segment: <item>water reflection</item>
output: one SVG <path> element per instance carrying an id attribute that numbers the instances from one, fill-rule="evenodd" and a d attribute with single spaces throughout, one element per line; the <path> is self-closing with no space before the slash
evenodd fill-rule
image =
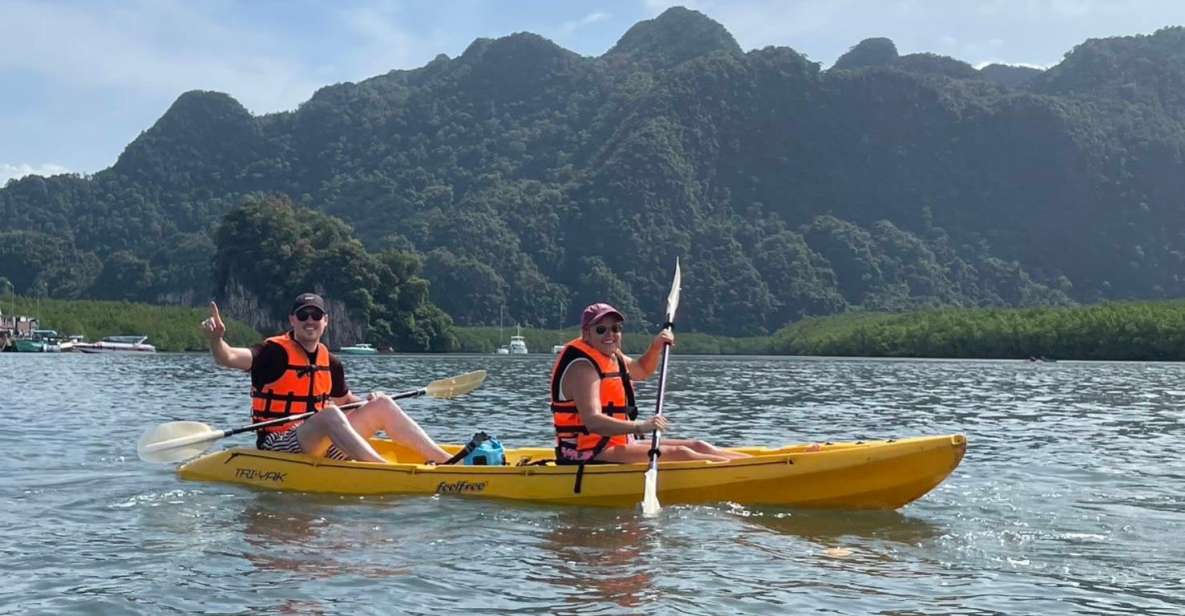
<path id="1" fill-rule="evenodd" d="M 658 520 L 640 519 L 635 511 L 547 507 L 447 498 L 342 499 L 256 492 L 233 486 L 178 481 L 173 469 L 145 465 L 134 457 L 134 443 L 146 425 L 181 418 L 227 428 L 245 422 L 243 375 L 215 368 L 206 354 L 131 358 L 0 354 L 0 373 L 19 375 L 20 406 L 5 407 L 14 419 L 0 499 L 0 548 L 10 583 L 0 590 L 0 612 L 27 613 L 485 613 L 943 613 L 1010 614 L 1110 613 L 1185 614 L 1185 544 L 1176 539 L 1185 523 L 1185 462 L 1175 453 L 1185 434 L 1185 364 L 1071 363 L 1034 366 L 1017 362 L 675 357 L 664 410 L 676 424 L 675 435 L 708 435 L 722 443 L 762 445 L 962 432 L 969 436 L 968 458 L 942 487 L 895 514 L 670 505 Z M 490 370 L 483 388 L 456 400 L 410 399 L 406 408 L 435 437 L 456 440 L 484 427 L 510 445 L 547 444 L 555 437 L 546 408 L 547 377 L 553 357 L 393 356 L 349 363 L 350 384 L 357 391 L 401 391 L 438 378 L 481 368 Z M 653 408 L 653 380 L 639 398 Z M 851 549 L 849 557 L 826 554 L 829 548 Z M 220 446 L 250 444 L 245 434 Z"/>
<path id="2" fill-rule="evenodd" d="M 895 511 L 782 510 L 761 510 L 751 511 L 739 508 L 729 511 L 746 522 L 777 533 L 793 536 L 819 544 L 828 546 L 877 541 L 913 545 L 918 545 L 941 536 L 945 532 L 942 527 L 933 523 Z"/>
<path id="3" fill-rule="evenodd" d="M 653 597 L 653 575 L 646 566 L 655 526 L 632 511 L 606 510 L 586 508 L 559 509 L 544 538 L 543 547 L 554 559 L 553 576 L 542 578 L 547 582 L 566 589 L 565 603 L 576 606 L 592 603 L 608 603 L 623 608 L 636 608 Z"/>
<path id="4" fill-rule="evenodd" d="M 243 539 L 247 548 L 243 555 L 257 572 L 281 573 L 305 580 L 321 580 L 346 575 L 377 578 L 406 574 L 406 568 L 394 568 L 387 564 L 360 563 L 343 560 L 342 555 L 356 554 L 360 546 L 383 542 L 387 537 L 373 528 L 361 528 L 342 519 L 343 504 L 341 499 L 307 494 L 296 495 L 259 493 L 245 502 L 239 514 Z"/>

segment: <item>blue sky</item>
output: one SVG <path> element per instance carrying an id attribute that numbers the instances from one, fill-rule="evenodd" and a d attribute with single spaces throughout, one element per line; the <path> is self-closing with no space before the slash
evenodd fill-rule
<path id="1" fill-rule="evenodd" d="M 629 27 L 677 3 L 700 11 L 726 26 L 745 51 L 770 45 L 789 46 L 826 66 L 862 39 L 880 35 L 893 39 L 902 53 L 926 51 L 952 56 L 976 65 L 992 62 L 1049 66 L 1086 38 L 1150 33 L 1166 25 L 1185 25 L 1185 0 L 700 0 L 675 3 L 652 0 L 610 0 L 594 2 L 551 0 L 377 1 L 245 0 L 0 0 L 0 183 L 29 173 L 92 172 L 111 166 L 126 145 L 155 122 L 181 92 L 194 89 L 226 91 L 255 114 L 294 109 L 321 86 L 422 66 L 440 52 L 456 58 L 476 37 L 492 38 L 522 31 L 538 33 L 577 53 L 594 57 L 606 52 Z"/>

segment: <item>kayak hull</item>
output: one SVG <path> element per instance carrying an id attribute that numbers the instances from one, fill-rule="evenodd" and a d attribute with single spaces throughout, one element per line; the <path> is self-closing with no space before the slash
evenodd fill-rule
<path id="1" fill-rule="evenodd" d="M 516 465 L 553 457 L 551 449 L 533 448 L 507 450 L 508 466 L 439 466 L 408 462 L 419 456 L 389 441 L 376 439 L 371 442 L 390 463 L 343 462 L 301 455 L 237 448 L 213 452 L 184 464 L 177 470 L 182 479 L 235 483 L 270 490 L 359 495 L 398 494 L 442 494 L 485 497 L 541 503 L 619 507 L 634 507 L 641 501 L 647 464 L 609 464 L 585 466 L 578 492 L 576 488 L 578 466 Z M 736 448 L 754 457 L 726 462 L 667 462 L 659 464 L 658 495 L 661 504 L 690 504 L 728 501 L 739 504 L 852 509 L 896 509 L 916 500 L 937 486 L 957 467 L 965 452 L 966 438 L 960 434 L 891 440 L 828 444 L 813 452 L 805 444 L 780 448 Z M 456 452 L 457 444 L 444 447 Z"/>

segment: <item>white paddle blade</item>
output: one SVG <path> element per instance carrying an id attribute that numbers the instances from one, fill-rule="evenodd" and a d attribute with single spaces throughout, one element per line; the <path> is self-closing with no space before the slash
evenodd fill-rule
<path id="1" fill-rule="evenodd" d="M 472 392 L 483 383 L 487 374 L 485 370 L 479 370 L 448 378 L 431 382 L 424 388 L 426 394 L 435 398 L 449 399 Z"/>
<path id="2" fill-rule="evenodd" d="M 197 456 L 209 448 L 210 444 L 224 436 L 222 431 L 215 430 L 203 423 L 188 421 L 178 421 L 158 425 L 145 432 L 140 438 L 137 444 L 137 453 L 143 461 L 158 463 L 166 463 L 179 462 Z"/>
<path id="3" fill-rule="evenodd" d="M 667 303 L 666 316 L 667 322 L 674 322 L 675 314 L 679 303 L 681 288 L 681 271 L 678 258 L 676 258 L 676 263 L 672 286 L 667 299 Z"/>
<path id="4" fill-rule="evenodd" d="M 645 478 L 644 497 L 641 504 L 643 516 L 648 517 L 653 517 L 659 514 L 661 507 L 657 495 L 657 468 L 652 466 L 645 472 Z"/>

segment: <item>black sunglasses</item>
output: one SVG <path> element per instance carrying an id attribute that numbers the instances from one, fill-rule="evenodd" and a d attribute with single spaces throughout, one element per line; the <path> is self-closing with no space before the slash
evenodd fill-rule
<path id="1" fill-rule="evenodd" d="M 620 333 L 624 330 L 622 326 L 619 322 L 609 326 L 602 325 L 598 325 L 593 329 L 597 335 L 602 335 L 606 333 L 606 331 L 611 331 L 614 333 Z"/>
<path id="2" fill-rule="evenodd" d="M 319 309 L 306 307 L 297 311 L 294 315 L 299 321 L 308 321 L 310 318 L 315 321 L 320 321 L 325 317 L 325 312 Z"/>

